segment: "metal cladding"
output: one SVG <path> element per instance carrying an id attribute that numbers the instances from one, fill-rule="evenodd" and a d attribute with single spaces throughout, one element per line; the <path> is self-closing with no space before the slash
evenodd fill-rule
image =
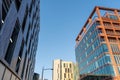
<path id="1" fill-rule="evenodd" d="M 40 27 L 40 0 L 0 0 L 0 37 L 0 80 L 33 80 L 34 71 L 35 63 L 36 52 L 38 43 L 38 38 Z"/>

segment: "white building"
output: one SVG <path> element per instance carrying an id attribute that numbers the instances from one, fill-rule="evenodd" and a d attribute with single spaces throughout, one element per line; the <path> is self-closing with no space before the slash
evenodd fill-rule
<path id="1" fill-rule="evenodd" d="M 53 80 L 74 80 L 74 63 L 70 61 L 63 61 L 59 59 L 55 60 L 54 59 L 53 66 Z"/>

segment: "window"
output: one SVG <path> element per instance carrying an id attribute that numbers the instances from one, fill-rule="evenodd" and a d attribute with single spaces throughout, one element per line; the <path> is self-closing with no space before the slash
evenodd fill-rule
<path id="1" fill-rule="evenodd" d="M 113 26 L 117 28 L 118 27 L 120 27 L 120 24 L 118 23 L 113 23 Z"/>
<path id="2" fill-rule="evenodd" d="M 70 67 L 71 69 L 71 64 L 69 65 Z"/>
<path id="3" fill-rule="evenodd" d="M 66 74 L 64 72 L 64 78 L 66 78 Z"/>
<path id="4" fill-rule="evenodd" d="M 68 67 L 68 72 L 69 74 L 70 70 Z"/>
<path id="5" fill-rule="evenodd" d="M 26 44 L 27 44 L 29 36 L 29 35 L 31 24 L 29 24 L 29 27 L 27 33 L 26 40 Z"/>
<path id="6" fill-rule="evenodd" d="M 30 4 L 30 9 L 29 10 L 31 16 L 32 8 L 33 4 L 32 6 L 33 3 Z"/>
<path id="7" fill-rule="evenodd" d="M 29 64 L 27 64 L 27 70 L 26 68 L 25 78 L 27 78 L 29 66 Z"/>
<path id="8" fill-rule="evenodd" d="M 25 11 L 25 13 L 22 25 L 22 31 L 24 31 L 25 26 L 27 18 L 28 12 L 28 4 Z"/>
<path id="9" fill-rule="evenodd" d="M 70 78 L 69 73 L 68 74 L 68 78 Z"/>
<path id="10" fill-rule="evenodd" d="M 102 33 L 102 29 L 98 29 L 98 33 Z"/>
<path id="11" fill-rule="evenodd" d="M 67 72 L 67 68 L 65 68 L 65 74 Z"/>
<path id="12" fill-rule="evenodd" d="M 119 35 L 120 35 L 120 30 L 116 30 L 116 34 Z"/>
<path id="13" fill-rule="evenodd" d="M 116 43 L 117 42 L 116 38 L 112 37 L 108 37 L 109 42 L 115 42 Z"/>
<path id="14" fill-rule="evenodd" d="M 4 6 L 3 5 L 2 3 L 2 21 L 1 21 L 3 25 L 5 19 L 7 15 L 7 13 Z M 3 1 L 4 1 L 5 0 L 3 0 Z"/>
<path id="15" fill-rule="evenodd" d="M 118 66 L 118 69 L 120 75 L 120 66 Z"/>
<path id="16" fill-rule="evenodd" d="M 17 19 L 15 26 L 11 37 L 10 40 L 7 51 L 5 57 L 5 59 L 10 65 L 11 61 L 14 51 L 14 49 L 16 44 L 17 38 L 19 33 L 20 27 L 18 20 Z"/>
<path id="17" fill-rule="evenodd" d="M 102 48 L 103 48 L 102 52 L 108 52 L 108 48 L 106 44 L 102 44 Z"/>
<path id="18" fill-rule="evenodd" d="M 106 30 L 106 34 L 113 34 L 115 32 L 113 30 L 107 29 Z"/>
<path id="19" fill-rule="evenodd" d="M 118 20 L 118 17 L 114 15 L 109 15 L 109 18 L 114 20 Z"/>
<path id="20" fill-rule="evenodd" d="M 8 12 L 9 8 L 10 8 L 11 0 L 2 0 L 3 3 L 1 4 L 3 5 L 6 12 Z"/>
<path id="21" fill-rule="evenodd" d="M 114 55 L 114 58 L 117 64 L 119 65 L 120 63 L 120 55 Z"/>
<path id="22" fill-rule="evenodd" d="M 9 10 L 11 2 L 11 0 L 2 0 L 2 12 L 1 10 L 2 14 L 1 24 L 4 24 L 5 19 Z M 0 25 L 0 31 L 2 29 L 2 25 Z"/>
<path id="23" fill-rule="evenodd" d="M 104 42 L 105 40 L 103 36 L 101 36 L 100 39 L 101 42 Z"/>
<path id="24" fill-rule="evenodd" d="M 64 62 L 64 66 L 65 68 L 65 64 Z"/>
<path id="25" fill-rule="evenodd" d="M 120 43 L 120 38 L 118 38 L 118 39 Z"/>
<path id="26" fill-rule="evenodd" d="M 16 72 L 18 72 L 20 64 L 22 57 L 24 46 L 24 41 L 22 39 L 22 42 L 20 50 L 18 57 L 17 63 L 16 66 Z"/>
<path id="27" fill-rule="evenodd" d="M 110 28 L 111 24 L 112 23 L 107 22 L 103 22 L 104 26 L 109 26 Z"/>
<path id="28" fill-rule="evenodd" d="M 113 53 L 119 53 L 120 52 L 117 44 L 110 44 L 111 48 Z"/>
<path id="29" fill-rule="evenodd" d="M 16 9 L 19 10 L 21 4 L 21 0 L 15 0 Z"/>

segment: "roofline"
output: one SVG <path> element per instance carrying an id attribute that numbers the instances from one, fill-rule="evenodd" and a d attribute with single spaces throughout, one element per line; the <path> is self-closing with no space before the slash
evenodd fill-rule
<path id="1" fill-rule="evenodd" d="M 92 18 L 92 17 L 98 7 L 100 10 L 107 10 L 112 11 L 116 10 L 120 12 L 120 9 L 110 8 L 103 7 L 99 6 L 95 6 L 89 17 L 88 16 L 87 20 L 81 30 L 76 39 L 77 42 L 77 38 L 78 39 L 80 34 L 83 32 L 83 27 L 84 29 L 89 22 L 89 19 Z"/>

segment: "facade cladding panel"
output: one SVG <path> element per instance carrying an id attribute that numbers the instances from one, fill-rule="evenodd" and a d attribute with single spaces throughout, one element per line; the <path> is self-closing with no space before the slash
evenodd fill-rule
<path id="1" fill-rule="evenodd" d="M 118 9 L 108 8 L 100 7 L 96 6 L 93 11 L 89 17 L 87 21 L 83 27 L 81 31 L 76 39 L 76 49 L 75 47 L 76 60 L 78 63 L 79 67 L 79 71 L 80 75 L 88 74 L 101 75 L 106 75 L 115 77 L 112 79 L 115 80 L 120 80 L 120 10 Z"/>
<path id="2" fill-rule="evenodd" d="M 35 65 L 36 49 L 37 51 L 38 38 L 40 27 L 40 0 L 0 0 L 0 80 L 33 80 L 34 70 Z"/>

